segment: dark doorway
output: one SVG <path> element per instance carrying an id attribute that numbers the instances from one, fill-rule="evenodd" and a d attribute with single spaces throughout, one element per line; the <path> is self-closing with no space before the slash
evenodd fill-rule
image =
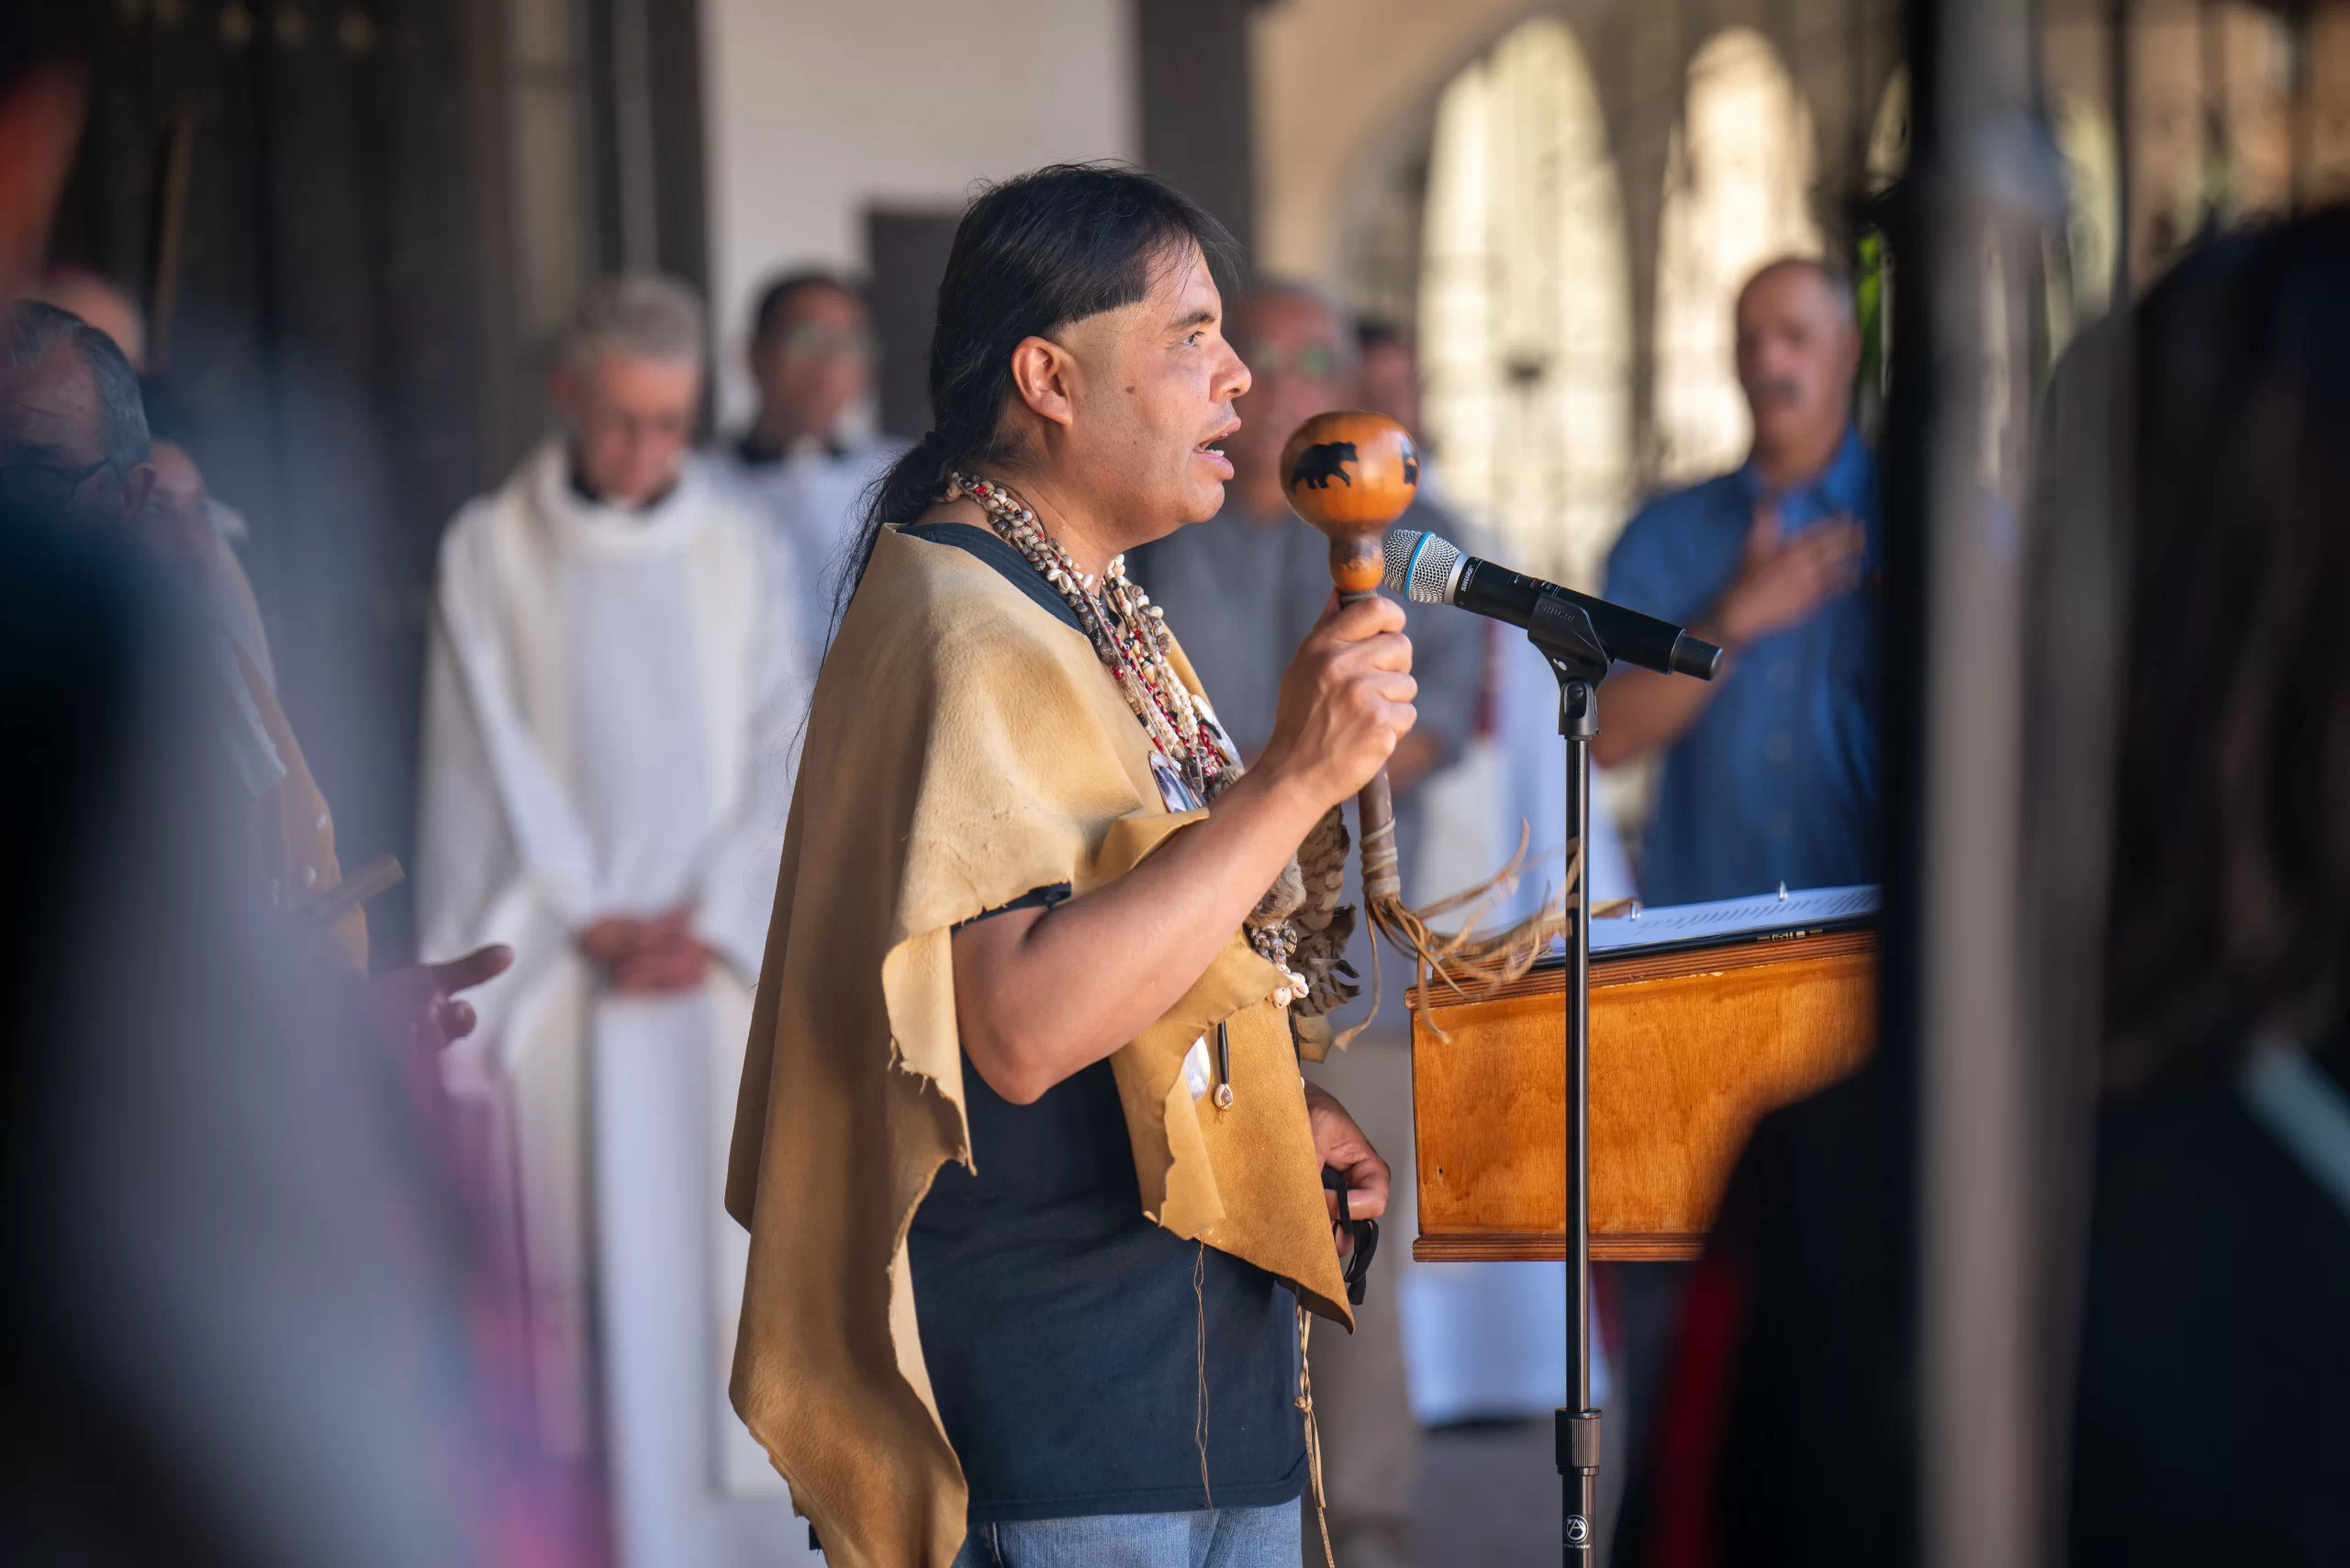
<path id="1" fill-rule="evenodd" d="M 961 215 L 959 209 L 873 209 L 867 216 L 870 297 L 878 350 L 878 382 L 880 424 L 887 432 L 912 440 L 919 438 L 931 428 L 931 411 L 926 389 L 927 358 L 934 324 L 937 292 Z"/>

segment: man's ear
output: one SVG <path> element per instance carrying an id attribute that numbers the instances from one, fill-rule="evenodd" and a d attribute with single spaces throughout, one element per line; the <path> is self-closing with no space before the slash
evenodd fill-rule
<path id="1" fill-rule="evenodd" d="M 1066 349 L 1042 337 L 1032 336 L 1023 340 L 1013 351 L 1011 364 L 1013 384 L 1024 404 L 1038 417 L 1066 429 L 1074 421 L 1076 358 Z"/>

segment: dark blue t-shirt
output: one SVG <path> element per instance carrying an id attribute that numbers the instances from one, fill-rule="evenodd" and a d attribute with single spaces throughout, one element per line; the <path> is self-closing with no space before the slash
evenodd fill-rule
<path id="1" fill-rule="evenodd" d="M 1301 1495 L 1305 1453 L 1296 1395 L 1294 1297 L 1288 1286 L 1254 1265 L 1173 1235 L 1145 1218 L 1125 1118 L 1109 1064 L 1090 1066 L 1027 1107 L 1012 1104 L 991 1092 L 966 1059 L 963 1075 L 976 1175 L 951 1162 L 941 1170 L 908 1236 L 921 1342 L 941 1418 L 969 1482 L 971 1523 L 1281 1504 Z M 1201 1383 L 1204 1364 L 1207 1487 L 1202 1485 Z"/>
<path id="2" fill-rule="evenodd" d="M 908 1234 L 918 1328 L 937 1410 L 970 1486 L 970 1523 L 1278 1505 L 1300 1496 L 1307 1474 L 1297 1388 L 1294 1293 L 1274 1275 L 1213 1248 L 1179 1238 L 1145 1217 L 1126 1121 L 1109 1063 L 1094 1063 L 1024 1107 L 997 1096 L 966 1057 L 961 1064 L 974 1171 L 951 1162 L 940 1170 Z M 948 523 L 904 530 L 917 537 L 969 550 L 1073 625 L 1076 618 L 1012 548 L 985 530 Z M 1006 908 L 1058 902 L 1069 890 L 1041 888 Z"/>

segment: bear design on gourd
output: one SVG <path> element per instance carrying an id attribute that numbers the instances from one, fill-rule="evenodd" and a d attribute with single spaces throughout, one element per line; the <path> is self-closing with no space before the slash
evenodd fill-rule
<path id="1" fill-rule="evenodd" d="M 1299 455 L 1292 480 L 1292 487 L 1306 487 L 1323 490 L 1333 478 L 1352 488 L 1352 479 L 1345 471 L 1345 465 L 1360 461 L 1356 444 L 1350 442 L 1322 442 L 1307 447 Z"/>

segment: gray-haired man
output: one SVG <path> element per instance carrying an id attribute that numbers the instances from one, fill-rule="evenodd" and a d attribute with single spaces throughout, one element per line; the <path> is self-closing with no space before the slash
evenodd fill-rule
<path id="1" fill-rule="evenodd" d="M 706 363 L 700 302 L 675 281 L 634 275 L 601 285 L 587 300 L 551 387 L 564 427 L 528 456 L 502 489 L 466 506 L 443 540 L 428 669 L 417 893 L 427 944 L 509 943 L 515 969 L 481 991 L 479 1033 L 449 1060 L 458 1089 L 480 1091 L 506 1108 L 519 1170 L 543 1430 L 560 1450 L 602 1452 L 612 1481 L 621 1563 L 733 1565 L 789 1561 L 800 1535 L 771 1469 L 725 1406 L 726 1330 L 742 1290 L 742 1238 L 722 1214 L 711 1110 L 735 1093 L 789 792 L 796 632 L 770 584 L 766 528 L 689 451 Z"/>

